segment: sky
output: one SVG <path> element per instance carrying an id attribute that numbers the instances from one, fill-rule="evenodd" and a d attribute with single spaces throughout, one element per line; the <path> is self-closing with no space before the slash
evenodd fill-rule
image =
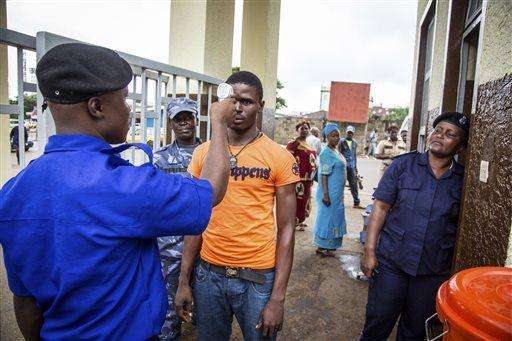
<path id="1" fill-rule="evenodd" d="M 320 87 L 334 81 L 342 81 L 371 83 L 371 95 L 374 104 L 382 104 L 388 107 L 409 105 L 413 60 L 417 1 L 411 0 L 359 0 L 317 1 L 283 0 L 281 8 L 278 67 L 278 78 L 286 87 L 279 93 L 287 102 L 288 106 L 283 112 L 306 112 L 319 110 Z M 7 0 L 7 28 L 35 36 L 37 31 L 46 31 L 166 63 L 168 59 L 170 8 L 169 1 L 160 0 L 134 1 L 120 0 L 98 1 L 93 0 L 41 1 L 31 1 Z M 239 65 L 240 59 L 241 19 L 242 1 L 236 1 L 233 54 L 233 66 Z M 9 48 L 10 98 L 15 96 L 15 49 Z"/>

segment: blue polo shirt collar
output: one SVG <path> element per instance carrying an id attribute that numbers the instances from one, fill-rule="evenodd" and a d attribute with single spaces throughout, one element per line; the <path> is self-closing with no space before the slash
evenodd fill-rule
<path id="1" fill-rule="evenodd" d="M 448 177 L 452 172 L 459 175 L 463 175 L 464 173 L 464 167 L 459 163 L 455 160 L 453 160 L 453 166 L 449 171 L 444 174 L 442 178 Z M 417 160 L 418 165 L 428 166 L 428 151 L 421 153 Z M 430 172 L 430 167 L 429 170 Z"/>
<path id="2" fill-rule="evenodd" d="M 428 165 L 428 151 L 421 153 L 417 160 L 417 163 L 421 165 Z"/>
<path id="3" fill-rule="evenodd" d="M 105 141 L 99 138 L 93 136 L 83 135 L 52 135 L 49 139 L 44 152 L 45 154 L 54 152 L 83 150 L 84 151 L 100 151 L 107 148 L 111 148 L 111 146 Z"/>

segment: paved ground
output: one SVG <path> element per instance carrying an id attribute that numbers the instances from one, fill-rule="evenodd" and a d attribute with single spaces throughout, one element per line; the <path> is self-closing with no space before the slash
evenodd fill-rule
<path id="1" fill-rule="evenodd" d="M 311 232 L 315 214 L 313 209 L 312 215 L 308 221 L 309 227 L 303 232 L 298 232 L 296 236 L 295 259 L 286 300 L 286 308 L 285 323 L 279 339 L 286 340 L 356 340 L 361 330 L 364 320 L 364 308 L 366 303 L 367 283 L 352 279 L 342 270 L 341 263 L 338 258 L 321 258 L 315 255 Z M 12 309 L 12 296 L 7 286 L 4 267 L 0 265 L 1 271 L 0 320 L 0 340 L 22 340 L 15 321 Z M 356 238 L 363 225 L 361 210 L 352 209 L 352 197 L 347 189 L 345 195 L 347 225 L 348 233 L 344 240 L 342 249 L 337 252 L 338 257 L 345 254 L 361 254 L 361 246 Z M 361 202 L 365 205 L 371 202 L 371 194 L 378 181 L 378 161 L 369 159 L 359 159 L 359 171 L 364 177 L 364 188 L 361 194 Z M 242 340 L 241 336 L 235 321 L 233 340 Z M 189 326 L 186 330 L 186 340 L 194 340 L 193 332 Z"/>

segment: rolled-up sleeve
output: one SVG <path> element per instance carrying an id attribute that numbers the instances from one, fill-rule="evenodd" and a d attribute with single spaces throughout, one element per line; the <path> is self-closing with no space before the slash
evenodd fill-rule
<path id="1" fill-rule="evenodd" d="M 148 164 L 140 167 L 128 167 L 118 178 L 116 190 L 108 196 L 108 201 L 102 201 L 107 204 L 108 212 L 103 209 L 94 210 L 97 216 L 109 216 L 109 228 L 114 230 L 118 236 L 129 238 L 154 238 L 162 236 L 185 235 L 197 235 L 202 233 L 206 228 L 212 212 L 212 185 L 206 180 L 188 178 L 178 174 L 168 174 L 157 169 L 152 165 Z"/>
<path id="2" fill-rule="evenodd" d="M 379 182 L 378 186 L 373 195 L 374 199 L 382 201 L 390 205 L 394 204 L 397 196 L 398 190 L 399 166 L 400 160 L 395 160 L 387 169 Z"/>

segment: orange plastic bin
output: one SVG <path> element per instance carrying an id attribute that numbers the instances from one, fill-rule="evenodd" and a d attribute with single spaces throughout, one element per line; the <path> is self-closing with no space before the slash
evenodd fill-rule
<path id="1" fill-rule="evenodd" d="M 434 340 L 440 339 L 449 340 L 512 340 L 512 269 L 501 267 L 480 267 L 462 271 L 456 274 L 449 280 L 442 284 L 438 292 L 436 305 L 438 318 L 445 326 L 442 334 L 429 339 Z"/>

